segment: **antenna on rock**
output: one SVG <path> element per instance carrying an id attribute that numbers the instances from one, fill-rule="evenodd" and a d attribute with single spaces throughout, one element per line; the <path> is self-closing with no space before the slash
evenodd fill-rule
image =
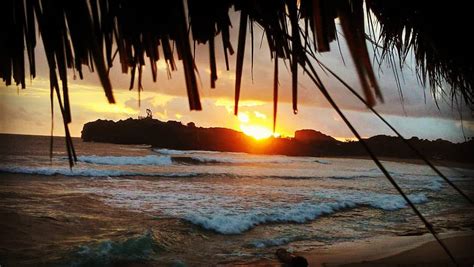
<path id="1" fill-rule="evenodd" d="M 146 118 L 152 119 L 153 117 L 153 115 L 151 109 L 146 109 L 146 115 L 147 113 Z"/>

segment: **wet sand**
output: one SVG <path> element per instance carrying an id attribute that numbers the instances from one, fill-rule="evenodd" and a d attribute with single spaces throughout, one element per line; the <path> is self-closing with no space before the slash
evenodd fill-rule
<path id="1" fill-rule="evenodd" d="M 399 237 L 389 236 L 372 239 L 341 243 L 332 246 L 315 249 L 308 252 L 294 252 L 294 255 L 302 256 L 306 258 L 310 267 L 329 267 L 338 266 L 351 267 L 378 266 L 382 267 L 409 266 L 455 266 L 436 241 L 434 241 L 431 235 L 426 234 L 421 236 L 409 236 Z M 453 254 L 460 266 L 473 266 L 474 262 L 474 255 L 471 250 L 474 246 L 474 231 L 462 232 L 445 233 L 440 235 L 445 243 Z M 221 265 L 224 266 L 233 266 L 248 267 L 252 266 L 263 267 L 277 267 L 284 266 L 275 258 L 273 259 L 261 260 L 250 262 L 243 262 Z"/>
<path id="2" fill-rule="evenodd" d="M 341 243 L 323 250 L 316 250 L 300 254 L 308 259 L 310 266 L 349 266 L 353 267 L 362 266 L 397 266 L 401 265 L 410 266 L 454 266 L 449 258 L 432 236 L 428 234 L 420 236 L 388 237 L 382 237 L 370 240 L 364 240 L 354 243 Z M 454 233 L 441 234 L 442 238 L 459 263 L 466 266 L 471 266 L 474 262 L 474 254 L 470 251 L 474 245 L 474 232 Z"/>
<path id="3" fill-rule="evenodd" d="M 382 259 L 370 262 L 374 264 L 384 264 L 388 266 L 392 266 L 400 264 L 408 265 L 409 264 L 417 264 L 444 266 L 449 265 L 453 265 L 437 242 L 431 241 L 416 248 L 405 251 L 395 255 L 386 257 Z M 474 263 L 474 255 L 472 251 L 474 243 L 474 235 L 470 235 L 466 236 L 453 237 L 444 239 L 445 244 L 447 245 L 459 264 L 467 266 L 472 266 Z M 354 263 L 347 266 L 364 266 L 364 263 Z"/>

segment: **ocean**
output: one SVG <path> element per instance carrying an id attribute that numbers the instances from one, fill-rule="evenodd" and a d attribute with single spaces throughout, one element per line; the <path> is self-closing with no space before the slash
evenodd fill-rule
<path id="1" fill-rule="evenodd" d="M 204 266 L 237 262 L 250 262 L 260 259 L 272 259 L 276 249 L 281 247 L 297 252 L 330 246 L 342 242 L 363 240 L 383 236 L 417 235 L 426 233 L 423 225 L 371 160 L 338 158 L 297 157 L 209 151 L 185 151 L 153 148 L 147 145 L 126 145 L 83 142 L 75 137 L 74 142 L 78 158 L 78 164 L 70 170 L 62 138 L 55 138 L 53 159 L 49 158 L 49 137 L 0 135 L 0 209 L 3 219 L 1 223 L 0 264 L 13 265 L 100 266 L 121 263 L 152 263 L 159 266 Z M 398 162 L 382 161 L 409 197 L 439 232 L 473 230 L 474 217 L 471 206 L 427 166 Z M 454 167 L 440 167 L 441 171 L 470 196 L 474 195 L 474 169 Z"/>

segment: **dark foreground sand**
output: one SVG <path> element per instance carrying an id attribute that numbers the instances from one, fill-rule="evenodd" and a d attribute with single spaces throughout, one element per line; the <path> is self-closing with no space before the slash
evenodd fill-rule
<path id="1" fill-rule="evenodd" d="M 432 236 L 427 234 L 422 236 L 394 237 L 381 238 L 355 244 L 342 244 L 333 248 L 329 248 L 326 253 L 320 253 L 318 256 L 318 251 L 303 254 L 308 260 L 311 266 L 383 266 L 454 266 L 446 254 Z M 474 255 L 473 251 L 474 243 L 474 233 L 469 233 L 445 234 L 443 240 L 460 264 L 467 266 L 473 266 L 474 260 Z"/>
<path id="2" fill-rule="evenodd" d="M 386 266 L 395 266 L 400 264 L 407 265 L 432 265 L 441 266 L 454 265 L 448 260 L 446 255 L 437 242 L 431 241 L 416 248 L 404 251 L 395 255 L 386 257 L 381 259 L 370 262 L 354 263 L 346 266 L 357 266 L 378 265 L 382 264 Z M 472 236 L 465 236 L 448 238 L 444 239 L 445 244 L 448 246 L 459 264 L 469 266 L 473 266 L 474 262 L 474 252 L 473 254 L 474 237 Z"/>
<path id="3" fill-rule="evenodd" d="M 342 266 L 349 267 L 378 266 L 382 267 L 389 266 L 455 266 L 450 260 L 439 245 L 434 241 L 432 236 L 426 234 L 421 236 L 387 237 L 381 237 L 374 239 L 343 243 L 328 247 L 316 249 L 308 252 L 294 254 L 304 256 L 308 261 L 310 266 Z M 456 232 L 458 233 L 441 234 L 442 238 L 456 258 L 460 266 L 474 266 L 474 232 Z M 236 263 L 224 266 L 249 266 L 268 267 L 285 266 L 276 260 L 264 260 L 247 263 Z"/>

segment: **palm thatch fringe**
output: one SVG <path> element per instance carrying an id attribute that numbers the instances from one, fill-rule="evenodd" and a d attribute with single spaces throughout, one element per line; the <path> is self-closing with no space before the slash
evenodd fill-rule
<path id="1" fill-rule="evenodd" d="M 234 114 L 237 115 L 238 113 L 238 107 L 240 96 L 241 82 L 242 76 L 243 64 L 245 49 L 246 36 L 247 24 L 248 16 L 245 10 L 241 10 L 239 31 L 238 40 L 237 56 L 236 63 L 236 72 L 235 93 L 235 97 Z"/>
<path id="2" fill-rule="evenodd" d="M 256 23 L 262 26 L 272 51 L 277 50 L 278 57 L 291 60 L 293 109 L 297 111 L 297 64 L 305 64 L 297 58 L 307 49 L 300 44 L 300 39 L 312 39 L 318 52 L 328 51 L 330 42 L 338 39 L 334 19 L 339 18 L 360 78 L 366 100 L 370 105 L 375 104 L 372 94 L 382 97 L 372 70 L 365 42 L 366 36 L 376 34 L 370 24 L 368 34 L 364 28 L 363 0 L 279 0 L 275 1 L 229 0 L 218 1 L 202 0 L 170 1 L 156 3 L 145 1 L 119 0 L 78 0 L 61 2 L 50 0 L 5 0 L 2 4 L 2 15 L 0 19 L 0 76 L 8 86 L 13 82 L 25 89 L 25 44 L 31 78 L 36 76 L 35 56 L 36 38 L 36 23 L 40 31 L 52 76 L 57 76 L 61 80 L 66 121 L 70 121 L 69 93 L 67 77 L 67 68 L 75 69 L 82 79 L 84 65 L 97 72 L 109 103 L 114 101 L 107 69 L 112 67 L 114 53 L 118 52 L 123 72 L 135 71 L 145 64 L 145 54 L 150 60 L 152 76 L 156 82 L 156 62 L 160 57 L 158 47 L 162 46 L 164 58 L 171 70 L 177 70 L 170 41 L 176 42 L 178 58 L 184 60 L 191 109 L 198 109 L 198 89 L 194 82 L 194 59 L 187 56 L 188 39 L 180 28 L 187 23 L 186 14 L 188 14 L 193 39 L 199 43 L 209 43 L 210 49 L 211 83 L 215 85 L 217 70 L 214 42 L 215 35 L 222 34 L 226 66 L 228 70 L 228 53 L 234 54 L 229 34 L 230 21 L 229 12 L 232 6 L 243 13 L 251 24 Z M 441 88 L 448 90 L 453 98 L 458 91 L 469 106 L 473 105 L 473 65 L 471 61 L 473 53 L 468 46 L 468 42 L 455 42 L 452 38 L 459 38 L 464 33 L 460 26 L 467 22 L 467 11 L 458 5 L 429 4 L 425 1 L 408 2 L 375 0 L 366 0 L 367 17 L 374 13 L 381 30 L 380 37 L 374 42 L 382 48 L 381 59 L 391 57 L 393 50 L 397 51 L 400 64 L 404 62 L 410 50 L 414 51 L 419 76 L 422 83 L 430 84 L 435 94 Z M 300 29 L 299 22 L 302 18 L 305 22 L 305 29 Z M 240 88 L 239 79 L 236 79 L 236 88 Z M 312 31 L 313 35 L 308 34 L 308 26 Z M 55 77 L 49 77 L 54 81 L 59 80 Z M 242 23 L 241 31 L 246 31 Z M 118 51 L 112 51 L 115 45 Z M 131 87 L 134 83 L 132 74 Z"/>
<path id="3" fill-rule="evenodd" d="M 278 73 L 279 69 L 278 68 L 278 60 L 279 60 L 277 56 L 275 56 L 274 59 L 274 72 L 273 91 L 274 95 L 273 96 L 273 133 L 275 133 L 276 127 L 277 110 L 278 102 L 278 87 L 279 83 L 278 78 L 279 74 Z"/>
<path id="4" fill-rule="evenodd" d="M 417 64 L 417 73 L 421 82 L 431 87 L 433 94 L 439 94 L 443 89 L 446 94 L 451 96 L 451 100 L 455 100 L 456 94 L 460 94 L 465 102 L 470 108 L 474 110 L 474 74 L 474 66 L 473 62 L 474 54 L 471 44 L 467 38 L 466 26 L 471 24 L 470 20 L 472 13 L 465 3 L 447 3 L 427 1 L 400 1 L 366 0 L 367 9 L 374 14 L 380 29 L 380 39 L 376 43 L 382 47 L 381 59 L 394 55 L 393 50 L 397 52 L 400 64 L 403 64 L 412 51 Z"/>
<path id="5" fill-rule="evenodd" d="M 2 4 L 4 8 L 0 20 L 0 76 L 8 86 L 13 82 L 25 89 L 24 51 L 26 46 L 30 76 L 35 77 L 36 23 L 39 28 L 51 71 L 50 78 L 53 87 L 59 86 L 57 74 L 61 82 L 66 124 L 71 121 L 67 69 L 72 68 L 83 78 L 83 65 L 97 72 L 109 103 L 115 102 L 107 70 L 112 67 L 115 53 L 119 55 L 122 72 L 126 73 L 131 70 L 130 88 L 134 87 L 135 74 L 138 68 L 138 90 L 141 90 L 141 72 L 145 56 L 149 58 L 153 80 L 156 81 L 157 73 L 156 63 L 160 58 L 159 45 L 169 69 L 177 70 L 170 40 L 176 44 L 178 58 L 182 60 L 191 110 L 200 110 L 200 105 L 194 58 L 190 55 L 186 13 L 189 18 L 193 40 L 204 44 L 209 41 L 209 52 L 212 88 L 216 86 L 217 70 L 214 38 L 222 32 L 226 69 L 229 68 L 228 53 L 234 54 L 229 34 L 230 21 L 229 13 L 232 6 L 241 13 L 237 59 L 235 94 L 236 114 L 238 110 L 247 21 L 261 25 L 265 32 L 271 52 L 277 51 L 277 56 L 290 61 L 292 76 L 292 93 L 293 111 L 297 112 L 298 64 L 306 64 L 299 58 L 307 51 L 306 42 L 303 48 L 300 39 L 312 40 L 318 53 L 330 50 L 329 43 L 337 39 L 337 34 L 334 19 L 339 18 L 357 71 L 366 100 L 370 106 L 375 104 L 374 94 L 381 100 L 382 96 L 376 81 L 365 42 L 367 36 L 375 37 L 373 26 L 369 24 L 369 32 L 365 33 L 363 0 L 279 0 L 275 1 L 229 0 L 218 1 L 204 0 L 186 0 L 158 2 L 123 0 L 78 0 L 61 2 L 50 0 L 5 0 Z M 466 43 L 454 41 L 446 35 L 455 33 L 456 38 L 463 34 L 458 25 L 468 22 L 466 11 L 458 6 L 427 3 L 423 1 L 409 2 L 374 0 L 366 0 L 366 16 L 372 23 L 371 14 L 375 15 L 381 30 L 380 38 L 373 42 L 382 48 L 379 64 L 386 58 L 393 65 L 393 50 L 397 51 L 399 61 L 402 65 L 410 50 L 414 51 L 420 81 L 431 86 L 433 94 L 443 90 L 453 98 L 460 94 L 469 107 L 473 106 L 473 69 L 472 58 L 473 53 Z M 305 20 L 305 29 L 300 29 L 299 20 Z M 309 34 L 309 27 L 313 34 Z M 401 87 L 397 80 L 397 87 Z"/>

